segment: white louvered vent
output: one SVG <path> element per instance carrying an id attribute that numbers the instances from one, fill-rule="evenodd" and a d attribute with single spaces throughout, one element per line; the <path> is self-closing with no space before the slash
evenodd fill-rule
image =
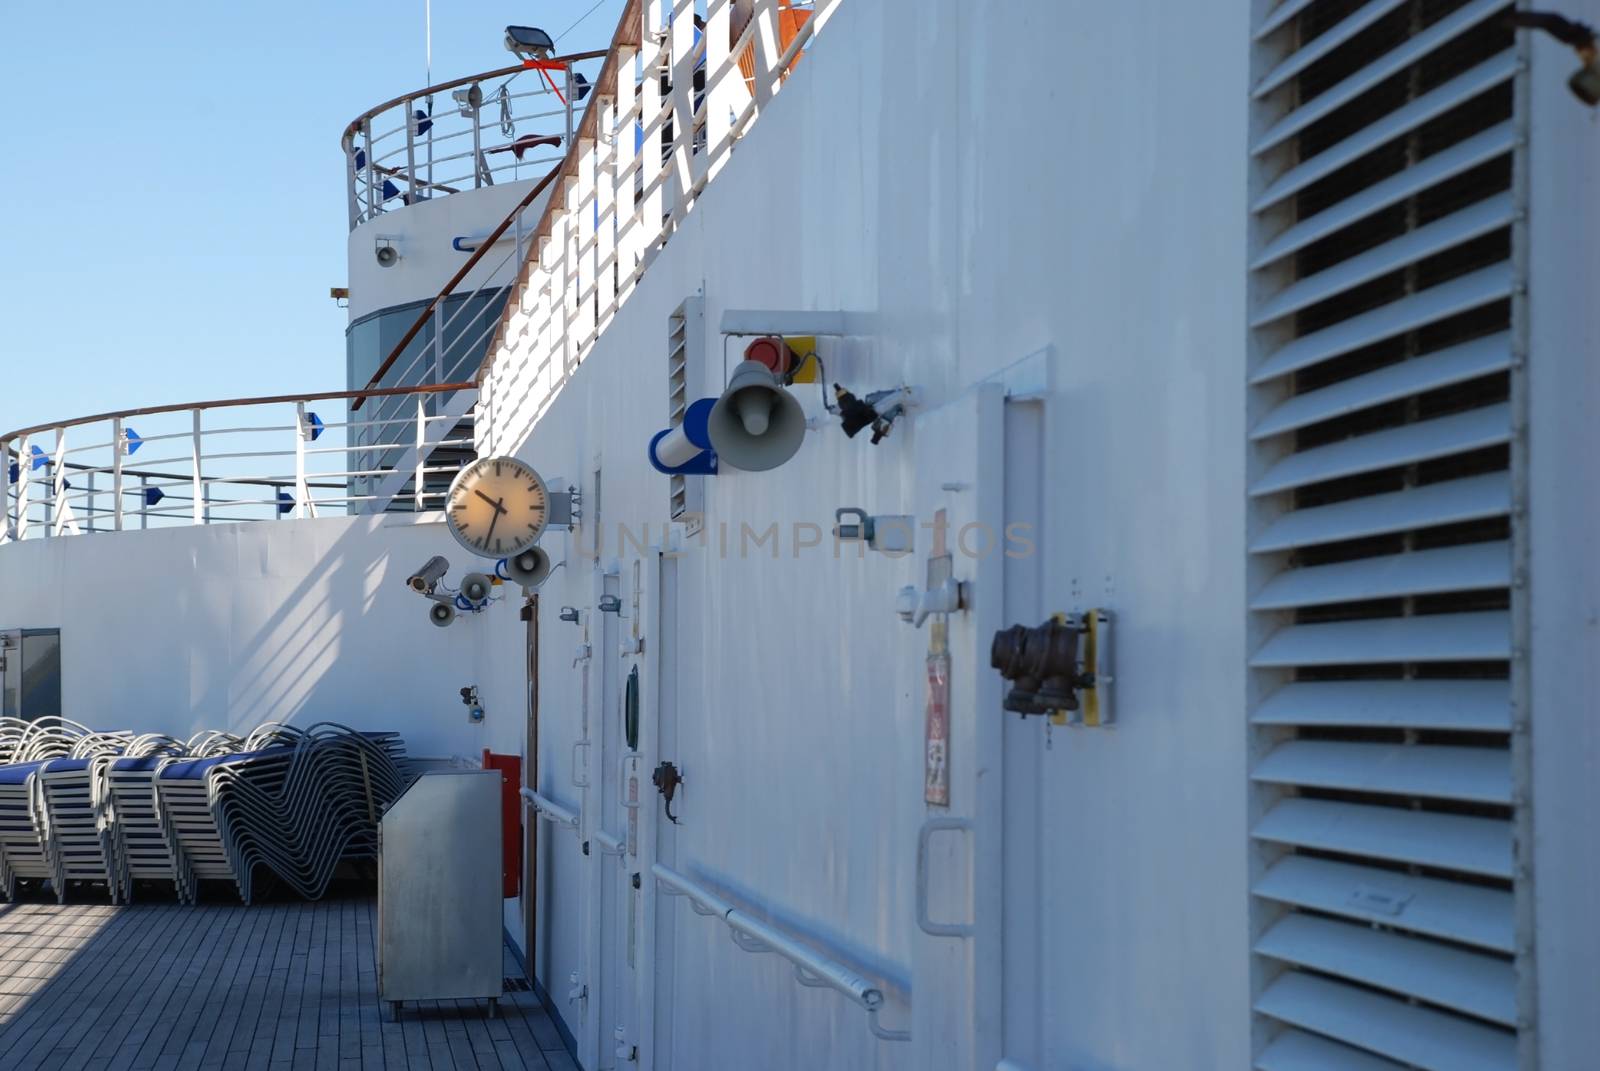
<path id="1" fill-rule="evenodd" d="M 1432 1071 L 1510 1071 L 1518 1065 L 1511 714 L 1512 482 L 1515 265 L 1515 39 L 1501 19 L 1511 0 L 1279 0 L 1257 27 L 1250 381 L 1253 729 L 1257 1055 L 1260 1071 L 1423 1068 Z"/>
<path id="2" fill-rule="evenodd" d="M 703 301 L 697 297 L 686 300 L 668 319 L 668 427 L 675 427 L 683 423 L 689 403 L 700 396 L 695 391 L 699 378 L 692 357 L 700 353 L 703 336 Z M 677 474 L 669 476 L 669 516 L 672 521 L 685 520 L 690 535 L 700 530 L 703 510 L 703 478 Z"/>

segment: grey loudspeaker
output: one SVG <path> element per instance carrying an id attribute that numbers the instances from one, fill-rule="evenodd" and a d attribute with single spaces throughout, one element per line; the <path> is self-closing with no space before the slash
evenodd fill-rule
<path id="1" fill-rule="evenodd" d="M 483 601 L 489 597 L 491 590 L 491 581 L 489 577 L 481 573 L 474 572 L 466 575 L 462 580 L 460 590 L 461 594 L 474 603 Z"/>
<path id="2" fill-rule="evenodd" d="M 798 451 L 803 441 L 806 428 L 803 410 L 778 377 L 757 361 L 745 361 L 736 367 L 725 390 L 712 409 L 707 422 L 708 437 L 719 459 L 736 468 L 751 471 L 765 471 L 782 465 Z"/>
<path id="3" fill-rule="evenodd" d="M 534 589 L 541 585 L 548 577 L 553 567 L 549 555 L 540 548 L 536 546 L 517 555 L 507 558 L 505 562 L 504 572 L 508 579 L 526 589 Z"/>
<path id="4" fill-rule="evenodd" d="M 434 601 L 429 608 L 429 619 L 434 625 L 442 628 L 451 626 L 457 615 L 457 611 L 451 603 L 443 601 Z"/>

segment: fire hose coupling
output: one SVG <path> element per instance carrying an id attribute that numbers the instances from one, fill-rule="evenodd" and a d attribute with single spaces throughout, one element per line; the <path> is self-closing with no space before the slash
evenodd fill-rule
<path id="1" fill-rule="evenodd" d="M 1110 651 L 1111 613 L 1098 608 L 1074 614 L 1057 613 L 1040 625 L 1032 628 L 1018 624 L 996 632 L 991 647 L 991 665 L 1011 684 L 1003 703 L 1004 710 L 1024 716 L 1049 714 L 1053 723 L 1100 727 L 1112 725 Z"/>

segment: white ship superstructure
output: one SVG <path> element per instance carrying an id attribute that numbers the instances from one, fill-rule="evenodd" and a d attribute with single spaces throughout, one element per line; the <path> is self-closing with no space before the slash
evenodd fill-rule
<path id="1" fill-rule="evenodd" d="M 6 714 L 171 736 L 323 722 L 400 734 L 411 757 L 511 771 L 521 808 L 505 857 L 504 932 L 559 1037 L 540 1058 L 597 1071 L 679 1068 L 1569 1071 L 1600 1050 L 1596 715 L 1596 449 L 1596 131 L 1569 48 L 1511 24 L 1508 0 L 1267 0 L 1199 5 L 976 5 L 854 0 L 627 0 L 608 51 L 533 60 L 405 94 L 355 119 L 342 135 L 350 210 L 348 392 L 197 403 L 58 421 L 5 433 L 0 591 Z M 450 535 L 473 461 L 498 457 L 537 470 L 538 549 L 477 555 Z M 501 526 L 508 497 L 479 492 L 485 523 Z M 1569 0 L 1565 16 L 1600 20 L 1600 2 Z"/>

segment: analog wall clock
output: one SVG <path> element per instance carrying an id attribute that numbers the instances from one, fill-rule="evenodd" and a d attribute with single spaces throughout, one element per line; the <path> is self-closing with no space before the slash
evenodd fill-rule
<path id="1" fill-rule="evenodd" d="M 529 464 L 512 457 L 484 457 L 459 471 L 446 494 L 446 518 L 451 535 L 465 548 L 474 554 L 496 559 L 514 556 L 534 547 L 545 528 L 549 510 L 549 496 L 543 479 Z"/>

